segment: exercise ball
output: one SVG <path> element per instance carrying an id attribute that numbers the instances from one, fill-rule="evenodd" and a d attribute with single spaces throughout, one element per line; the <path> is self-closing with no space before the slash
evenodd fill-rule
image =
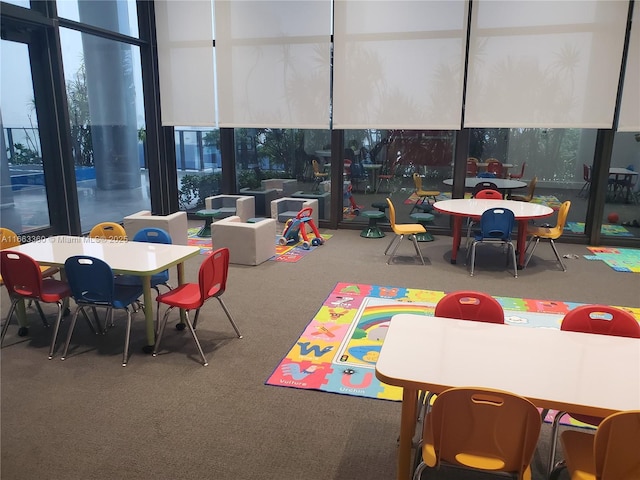
<path id="1" fill-rule="evenodd" d="M 619 219 L 619 215 L 615 212 L 612 212 L 608 214 L 607 219 L 609 223 L 614 224 L 618 223 Z"/>

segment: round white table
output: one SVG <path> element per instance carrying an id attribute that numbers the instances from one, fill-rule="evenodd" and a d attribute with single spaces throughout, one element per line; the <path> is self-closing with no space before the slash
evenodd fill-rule
<path id="1" fill-rule="evenodd" d="M 520 269 L 524 265 L 527 233 L 527 224 L 529 220 L 551 216 L 554 210 L 548 206 L 526 202 L 507 200 L 473 199 L 451 199 L 437 202 L 433 204 L 434 209 L 440 212 L 452 215 L 454 220 L 453 227 L 453 242 L 451 258 L 451 264 L 456 263 L 461 237 L 463 219 L 467 217 L 479 218 L 485 210 L 492 208 L 505 208 L 514 212 L 515 219 L 518 223 L 517 245 L 518 257 L 518 265 Z"/>

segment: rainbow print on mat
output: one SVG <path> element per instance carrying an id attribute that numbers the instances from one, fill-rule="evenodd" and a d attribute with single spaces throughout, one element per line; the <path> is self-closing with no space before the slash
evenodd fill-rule
<path id="1" fill-rule="evenodd" d="M 267 380 L 267 385 L 314 390 L 363 397 L 399 401 L 402 397 L 402 389 L 384 384 L 375 378 L 375 365 L 393 314 L 410 313 L 425 316 L 425 321 L 434 314 L 435 305 L 444 296 L 445 292 L 389 286 L 343 283 L 338 283 L 292 347 Z M 527 328 L 558 328 L 565 314 L 581 304 L 571 302 L 553 301 L 504 297 L 496 297 L 505 310 L 505 320 L 507 324 Z M 640 308 L 624 308 L 629 311 L 640 321 Z"/>

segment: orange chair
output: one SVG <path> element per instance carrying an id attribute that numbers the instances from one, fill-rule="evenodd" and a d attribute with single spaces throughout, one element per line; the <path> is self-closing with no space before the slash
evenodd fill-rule
<path id="1" fill-rule="evenodd" d="M 504 312 L 503 308 L 497 300 L 491 296 L 485 293 L 474 291 L 456 291 L 448 294 L 439 300 L 435 308 L 434 316 L 440 317 L 493 323 L 504 324 Z"/>
<path id="2" fill-rule="evenodd" d="M 523 162 L 520 173 L 509 173 L 508 177 L 511 179 L 513 179 L 517 180 L 522 179 L 524 174 L 525 168 L 527 163 L 525 162 Z"/>
<path id="3" fill-rule="evenodd" d="M 526 246 L 525 252 L 529 251 L 531 245 L 534 240 L 536 240 L 524 263 L 524 269 L 527 266 L 541 238 L 549 241 L 556 257 L 563 271 L 567 270 L 556 248 L 554 240 L 558 239 L 563 234 L 569 211 L 571 205 L 571 201 L 565 201 L 561 206 L 558 212 L 558 217 L 556 226 L 552 227 L 548 225 L 536 226 L 529 226 L 526 234 L 532 236 Z"/>
<path id="4" fill-rule="evenodd" d="M 436 198 L 442 192 L 435 190 L 422 190 L 422 178 L 418 172 L 413 173 L 413 178 L 415 189 L 415 193 L 420 199 L 414 203 L 413 207 L 409 213 L 411 214 L 417 208 L 421 208 L 423 211 L 425 206 L 430 206 L 428 199 L 432 199 L 434 203 L 437 201 Z M 424 205 L 426 201 L 426 205 Z"/>
<path id="5" fill-rule="evenodd" d="M 0 345 L 5 337 L 12 315 L 19 301 L 26 299 L 47 303 L 56 303 L 58 310 L 49 352 L 49 360 L 53 357 L 58 332 L 63 312 L 63 300 L 71 295 L 69 285 L 65 282 L 51 278 L 43 279 L 41 268 L 36 261 L 29 256 L 22 253 L 4 249 L 0 254 L 0 270 L 11 300 L 11 305 L 0 335 Z M 48 327 L 46 320 L 42 315 L 44 325 Z"/>
<path id="6" fill-rule="evenodd" d="M 594 304 L 580 306 L 568 312 L 564 317 L 561 324 L 561 330 L 566 331 L 579 332 L 595 334 L 620 336 L 640 339 L 640 325 L 633 315 L 623 310 L 610 306 Z M 552 426 L 550 452 L 548 464 L 548 472 L 550 473 L 554 466 L 559 424 L 560 419 L 566 414 L 581 422 L 594 426 L 598 426 L 602 422 L 603 418 L 564 412 L 558 412 L 554 418 Z M 612 366 L 612 368 L 624 368 L 624 366 Z M 618 479 L 623 477 L 610 477 Z M 636 451 L 640 452 L 640 448 Z"/>
<path id="7" fill-rule="evenodd" d="M 168 317 L 174 307 L 187 310 L 185 317 L 187 325 L 195 342 L 204 366 L 208 366 L 208 363 L 195 332 L 201 307 L 210 298 L 216 298 L 220 304 L 235 331 L 238 338 L 242 338 L 238 328 L 221 297 L 225 293 L 229 262 L 229 248 L 219 248 L 203 261 L 199 270 L 198 283 L 189 283 L 181 285 L 176 288 L 157 297 L 157 302 L 168 306 L 159 329 L 153 353 L 156 357 Z M 192 324 L 189 318 L 188 310 L 197 310 Z M 177 328 L 181 330 L 185 326 L 178 323 Z"/>
<path id="8" fill-rule="evenodd" d="M 473 388 L 452 388 L 438 395 L 423 424 L 421 452 L 422 460 L 414 472 L 414 480 L 420 479 L 421 473 L 428 467 L 439 469 L 448 466 L 490 473 L 508 473 L 520 479 L 531 479 L 530 463 L 536 448 L 541 426 L 540 414 L 534 404 L 524 398 L 511 393 L 497 390 Z"/>
<path id="9" fill-rule="evenodd" d="M 562 433 L 561 438 L 566 462 L 557 466 L 551 473 L 550 480 L 557 480 L 559 473 L 566 467 L 570 475 L 571 480 L 636 480 L 640 478 L 640 410 L 615 413 L 605 418 L 600 424 L 594 434 L 582 431 L 569 430 Z"/>
<path id="10" fill-rule="evenodd" d="M 537 177 L 534 176 L 528 185 L 527 194 L 525 195 L 510 195 L 508 198 L 509 200 L 529 202 L 533 199 L 537 182 Z"/>
<path id="11" fill-rule="evenodd" d="M 389 219 L 391 228 L 395 235 L 383 253 L 386 255 L 389 250 L 394 243 L 397 242 L 386 264 L 390 264 L 395 255 L 397 249 L 403 238 L 408 235 L 412 240 L 416 252 L 424 266 L 424 259 L 418 245 L 416 235 L 422 233 L 426 233 L 426 230 L 424 226 L 418 223 L 412 224 L 396 224 L 396 216 L 395 209 L 391 200 L 388 198 L 386 199 L 389 209 Z"/>

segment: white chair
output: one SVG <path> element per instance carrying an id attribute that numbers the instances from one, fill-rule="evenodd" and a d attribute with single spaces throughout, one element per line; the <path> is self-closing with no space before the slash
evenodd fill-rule
<path id="1" fill-rule="evenodd" d="M 255 217 L 255 199 L 253 196 L 233 195 L 218 195 L 205 198 L 205 208 L 208 210 L 220 210 L 220 215 L 216 216 L 216 218 L 225 218 L 231 216 L 238 215 L 244 223 L 249 219 Z"/>
<path id="2" fill-rule="evenodd" d="M 293 219 L 303 208 L 311 207 L 313 211 L 311 216 L 317 227 L 318 225 L 318 199 L 304 199 L 298 198 L 284 197 L 271 202 L 271 218 L 275 219 L 280 224 L 279 226 L 283 227 L 289 219 Z"/>
<path id="3" fill-rule="evenodd" d="M 259 265 L 275 255 L 276 251 L 276 220 L 270 218 L 258 220 L 254 223 L 243 222 L 239 216 L 230 216 L 213 223 L 211 229 L 212 243 L 215 249 L 228 248 L 230 253 L 230 263 L 245 265 Z"/>
<path id="4" fill-rule="evenodd" d="M 187 213 L 183 211 L 176 212 L 169 215 L 152 215 L 150 211 L 144 210 L 125 217 L 123 223 L 128 238 L 132 239 L 136 233 L 144 228 L 159 228 L 166 231 L 170 235 L 173 244 L 184 245 L 188 245 L 188 228 Z"/>
<path id="5" fill-rule="evenodd" d="M 281 197 L 289 196 L 296 191 L 297 191 L 298 187 L 297 180 L 293 179 L 283 179 L 274 178 L 270 179 L 261 180 L 261 187 L 263 190 L 274 189 L 278 190 L 280 198 Z"/>

